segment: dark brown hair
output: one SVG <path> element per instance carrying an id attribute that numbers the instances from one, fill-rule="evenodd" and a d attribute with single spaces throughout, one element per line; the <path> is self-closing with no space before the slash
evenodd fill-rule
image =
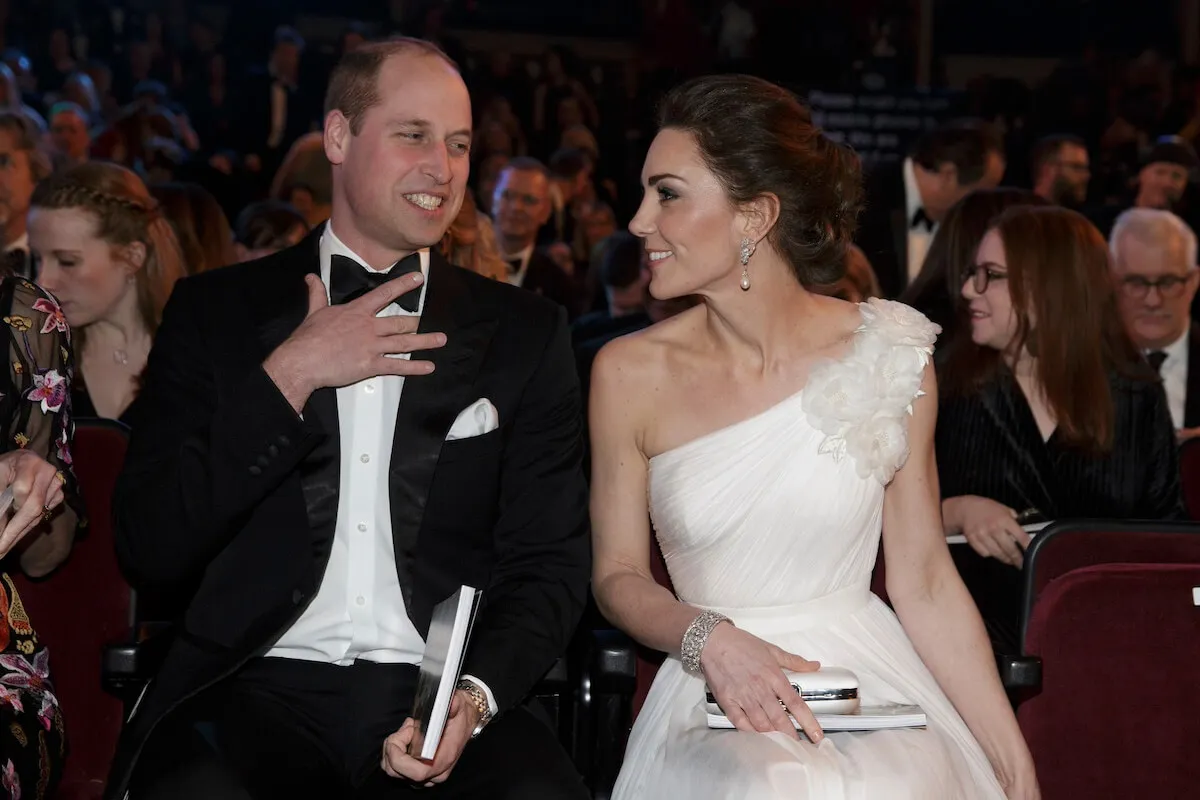
<path id="1" fill-rule="evenodd" d="M 741 75 L 714 75 L 690 80 L 668 93 L 659 109 L 658 127 L 686 131 L 694 137 L 704 163 L 722 185 L 732 205 L 741 206 L 769 194 L 779 199 L 779 218 L 767 238 L 775 249 L 790 265 L 799 282 L 806 287 L 834 283 L 844 274 L 846 251 L 852 239 L 861 202 L 862 188 L 860 162 L 853 150 L 833 142 L 812 124 L 809 112 L 792 93 L 763 79 Z"/>
<path id="2" fill-rule="evenodd" d="M 900 300 L 925 314 L 942 327 L 941 346 L 947 348 L 954 346 L 958 332 L 966 326 L 966 306 L 961 294 L 962 286 L 974 262 L 977 249 L 984 236 L 1000 214 L 1009 208 L 1019 205 L 1044 206 L 1047 201 L 1030 191 L 1011 188 L 973 190 L 952 206 L 940 224 L 928 250 L 919 274 L 901 296 Z"/>
<path id="3" fill-rule="evenodd" d="M 352 134 L 358 135 L 362 126 L 362 118 L 368 110 L 379 102 L 378 79 L 381 68 L 389 58 L 406 53 L 424 54 L 440 58 L 457 71 L 458 65 L 437 46 L 427 41 L 410 37 L 397 37 L 383 41 L 366 43 L 344 54 L 337 63 L 330 78 L 325 98 L 324 111 L 326 115 L 336 110 L 341 112 L 348 120 Z"/>
<path id="4" fill-rule="evenodd" d="M 936 172 L 946 163 L 952 164 L 956 168 L 958 185 L 963 186 L 979 182 L 986 173 L 989 153 L 1004 154 L 1002 142 L 994 127 L 982 120 L 966 119 L 947 123 L 921 135 L 910 153 L 914 162 L 927 170 Z"/>
<path id="5" fill-rule="evenodd" d="M 184 258 L 185 268 L 190 275 L 236 263 L 231 226 L 217 199 L 203 187 L 193 183 L 165 183 L 154 185 L 150 189 L 176 233 Z"/>
<path id="6" fill-rule="evenodd" d="M 1003 213 L 992 226 L 1003 240 L 1008 277 L 1007 282 L 1019 328 L 1011 347 L 1014 353 L 1027 347 L 1037 354 L 1036 378 L 1055 417 L 1063 441 L 1096 455 L 1111 450 L 1115 423 L 1109 373 L 1117 372 L 1136 379 L 1154 379 L 1121 324 L 1109 272 L 1109 251 L 1103 236 L 1084 216 L 1064 208 L 1017 206 Z M 1000 370 L 1004 354 L 966 341 L 947 361 L 945 373 L 960 390 L 979 386 Z"/>

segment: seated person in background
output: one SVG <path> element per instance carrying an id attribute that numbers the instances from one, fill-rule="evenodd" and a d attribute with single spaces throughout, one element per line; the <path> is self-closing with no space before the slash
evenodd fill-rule
<path id="1" fill-rule="evenodd" d="M 917 309 L 942 328 L 935 357 L 939 358 L 947 352 L 950 344 L 968 326 L 965 304 L 962 293 L 963 282 L 973 269 L 979 244 L 997 217 L 1008 208 L 1018 205 L 1047 206 L 1047 201 L 1032 192 L 1011 188 L 975 189 L 950 208 L 934 236 L 920 272 L 901 297 L 901 301 Z"/>
<path id="2" fill-rule="evenodd" d="M 497 251 L 490 223 L 479 215 L 471 195 L 467 193 L 463 198 L 462 207 L 442 239 L 442 253 L 450 263 L 496 280 L 505 281 L 508 276 L 507 266 Z"/>
<path id="3" fill-rule="evenodd" d="M 175 232 L 140 178 L 134 172 L 112 163 L 92 161 L 54 175 L 39 184 L 33 193 L 29 218 L 29 243 L 39 262 L 39 284 L 58 299 L 75 336 L 77 367 L 71 401 L 76 416 L 111 418 L 130 423 L 142 373 L 167 300 L 177 280 L 184 275 L 183 261 Z"/>
<path id="4" fill-rule="evenodd" d="M 149 187 L 161 210 L 171 224 L 181 249 L 187 274 L 195 274 L 237 263 L 232 231 L 228 220 L 217 199 L 204 187 L 196 183 L 170 182 Z"/>
<path id="5" fill-rule="evenodd" d="M 881 290 L 873 270 L 866 256 L 858 246 L 852 244 L 847 247 L 846 258 L 846 274 L 834 284 L 814 288 L 819 293 L 856 303 L 865 301 L 871 298 L 881 296 Z"/>
<path id="6" fill-rule="evenodd" d="M 13 506 L 0 516 L 0 560 L 12 552 L 22 571 L 33 577 L 45 576 L 66 559 L 72 548 L 80 507 L 71 465 L 72 424 L 69 409 L 69 384 L 72 371 L 69 331 L 57 303 L 34 285 L 17 277 L 0 279 L 0 310 L 6 323 L 9 368 L 0 372 L 0 421 L 3 425 L 3 445 L 0 457 L 0 490 L 13 487 Z M 49 679 L 49 650 L 40 642 L 9 574 L 0 571 L 0 798 L 53 798 L 64 764 L 66 742 L 63 719 Z M 65 495 L 70 505 L 61 506 Z"/>
<path id="7" fill-rule="evenodd" d="M 970 547 L 953 547 L 955 560 L 1000 652 L 1016 652 L 1022 555 L 1030 540 L 1021 522 L 1084 517 L 1106 519 L 1165 519 L 1179 516 L 1182 508 L 1174 432 L 1162 387 L 1121 326 L 1108 273 L 1108 248 L 1097 230 L 1082 215 L 1060 208 L 1014 207 L 1002 215 L 982 239 L 973 269 L 961 289 L 970 310 L 970 336 L 956 339 L 938 370 L 943 399 L 936 430 L 936 450 L 945 534 L 964 534 Z"/>
<path id="8" fill-rule="evenodd" d="M 246 206 L 237 218 L 234 245 L 239 263 L 264 257 L 299 243 L 309 231 L 308 221 L 297 209 L 285 202 L 276 200 L 264 200 Z"/>
<path id="9" fill-rule="evenodd" d="M 1197 239 L 1191 228 L 1177 216 L 1166 210 L 1133 208 L 1118 216 L 1110 238 L 1112 273 L 1116 288 L 1118 305 L 1125 330 L 1162 378 L 1173 423 L 1181 440 L 1194 438 L 1200 431 L 1200 331 L 1191 325 L 1190 310 L 1200 282 L 1200 272 L 1197 268 Z"/>
<path id="10" fill-rule="evenodd" d="M 600 266 L 600 277 L 607 300 L 607 310 L 592 312 L 579 318 L 571 325 L 577 363 L 583 388 L 583 397 L 587 398 L 592 361 L 603 345 L 615 338 L 648 327 L 652 322 L 646 308 L 650 275 L 643 242 L 628 232 L 620 232 L 611 236 L 605 244 Z"/>
<path id="11" fill-rule="evenodd" d="M 544 296 L 564 306 L 572 318 L 577 315 L 579 308 L 579 292 L 573 279 L 549 256 L 537 246 L 538 231 L 549 219 L 552 212 L 549 175 L 543 164 L 535 159 L 521 157 L 510 160 L 500 174 L 494 193 L 493 204 L 494 232 L 500 256 L 508 264 L 508 283 Z"/>

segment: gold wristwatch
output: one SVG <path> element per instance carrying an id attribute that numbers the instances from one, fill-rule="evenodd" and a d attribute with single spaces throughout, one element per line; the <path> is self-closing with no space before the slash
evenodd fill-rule
<path id="1" fill-rule="evenodd" d="M 455 687 L 465 692 L 479 714 L 479 722 L 471 734 L 471 739 L 479 735 L 492 718 L 492 714 L 486 694 L 479 685 L 467 679 L 461 679 Z"/>

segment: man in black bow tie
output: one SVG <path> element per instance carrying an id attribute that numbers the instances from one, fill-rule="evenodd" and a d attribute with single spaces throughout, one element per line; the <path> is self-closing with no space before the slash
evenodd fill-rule
<path id="1" fill-rule="evenodd" d="M 583 610 L 590 565 L 578 386 L 563 309 L 536 295 L 446 264 L 435 248 L 459 210 L 467 180 L 472 125 L 468 93 L 453 62 L 426 42 L 404 39 L 364 46 L 345 55 L 329 81 L 323 144 L 333 170 L 332 217 L 298 245 L 264 259 L 180 281 L 168 306 L 145 374 L 144 405 L 114 501 L 120 562 L 135 586 L 186 588 L 188 600 L 164 663 L 127 724 L 106 792 L 109 798 L 211 798 L 408 797 L 413 787 L 435 798 L 479 797 L 584 798 L 587 791 L 551 732 L 522 703 L 565 646 Z M 414 730 L 409 715 L 432 608 L 466 583 L 484 594 L 444 737 L 431 763 L 408 753 Z"/>
<path id="2" fill-rule="evenodd" d="M 937 225 L 956 202 L 976 188 L 995 188 L 1000 182 L 1006 169 L 1002 141 L 985 122 L 968 120 L 949 123 L 927 132 L 916 141 L 909 156 L 897 164 L 879 165 L 865 177 L 866 207 L 861 216 L 856 242 L 867 257 L 886 296 L 897 297 L 920 271 Z"/>
<path id="3" fill-rule="evenodd" d="M 33 263 L 29 253 L 26 219 L 34 186 L 51 172 L 49 159 L 39 146 L 37 132 L 32 122 L 19 111 L 0 111 L 0 246 L 0 265 L 5 273 L 33 279 Z"/>

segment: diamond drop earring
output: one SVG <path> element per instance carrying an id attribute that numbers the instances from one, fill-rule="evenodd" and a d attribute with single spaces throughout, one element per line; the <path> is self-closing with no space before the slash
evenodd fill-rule
<path id="1" fill-rule="evenodd" d="M 753 244 L 749 238 L 742 240 L 740 255 L 740 262 L 743 267 L 740 284 L 742 291 L 749 291 L 751 284 L 748 272 L 748 263 L 754 249 Z"/>

